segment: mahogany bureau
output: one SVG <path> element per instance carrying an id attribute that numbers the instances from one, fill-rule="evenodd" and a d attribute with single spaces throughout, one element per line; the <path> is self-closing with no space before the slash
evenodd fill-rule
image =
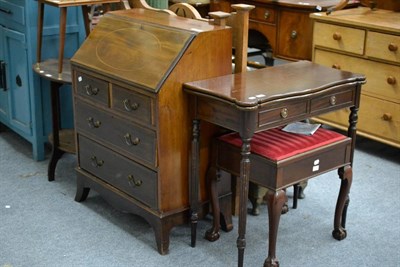
<path id="1" fill-rule="evenodd" d="M 92 187 L 106 200 L 118 209 L 141 216 L 154 228 L 159 253 L 164 254 L 168 252 L 170 230 L 174 226 L 188 222 L 190 202 L 188 182 L 191 120 L 187 97 L 182 90 L 182 83 L 196 79 L 225 75 L 231 72 L 231 56 L 232 38 L 230 29 L 159 12 L 139 9 L 110 12 L 103 17 L 71 60 L 72 79 L 73 83 L 76 138 L 78 159 L 76 201 L 84 201 Z M 208 153 L 205 145 L 203 152 L 201 169 L 204 176 L 206 170 Z M 200 188 L 200 197 L 195 200 L 203 203 L 207 200 L 204 181 Z M 215 130 L 210 126 L 209 135 Z M 229 191 L 226 200 L 230 201 Z M 220 64 L 212 64 L 217 60 Z"/>

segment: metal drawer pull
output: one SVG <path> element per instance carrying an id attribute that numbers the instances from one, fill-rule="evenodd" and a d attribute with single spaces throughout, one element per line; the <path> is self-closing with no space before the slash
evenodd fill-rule
<path id="1" fill-rule="evenodd" d="M 394 52 L 395 52 L 399 49 L 398 48 L 397 44 L 393 43 L 390 43 L 388 46 L 389 51 Z"/>
<path id="2" fill-rule="evenodd" d="M 130 134 L 128 133 L 124 135 L 125 141 L 128 146 L 137 145 L 140 143 L 140 139 L 137 137 L 132 140 L 132 138 Z"/>
<path id="3" fill-rule="evenodd" d="M 329 101 L 330 105 L 333 105 L 331 106 L 336 105 L 336 97 L 335 96 L 331 96 Z"/>
<path id="4" fill-rule="evenodd" d="M 104 163 L 104 161 L 102 160 L 98 160 L 96 156 L 92 156 L 91 158 L 92 166 L 97 167 L 95 168 L 101 167 Z"/>
<path id="5" fill-rule="evenodd" d="M 264 15 L 264 19 L 268 20 L 270 17 L 270 13 L 267 9 L 267 11 L 265 11 Z"/>
<path id="6" fill-rule="evenodd" d="M 340 33 L 336 32 L 335 32 L 332 37 L 333 37 L 334 40 L 338 41 L 342 40 L 340 39 L 342 38 Z"/>
<path id="7" fill-rule="evenodd" d="M 0 88 L 2 88 L 4 92 L 5 91 L 7 90 L 6 75 L 6 63 L 2 60 L 0 60 Z"/>
<path id="8" fill-rule="evenodd" d="M 97 87 L 93 87 L 90 85 L 85 85 L 84 87 L 86 91 L 86 94 L 90 96 L 93 95 L 97 95 L 99 93 L 99 89 Z"/>
<path id="9" fill-rule="evenodd" d="M 8 14 L 12 14 L 12 11 L 8 9 L 0 8 L 0 12 L 1 12 Z"/>
<path id="10" fill-rule="evenodd" d="M 393 76 L 389 76 L 387 79 L 387 83 L 391 85 L 395 85 L 396 83 L 396 78 Z"/>
<path id="11" fill-rule="evenodd" d="M 101 125 L 101 121 L 94 121 L 94 118 L 90 117 L 87 119 L 89 127 L 92 128 L 99 128 Z"/>
<path id="12" fill-rule="evenodd" d="M 291 40 L 292 39 L 296 39 L 298 34 L 296 30 L 292 30 L 291 34 L 290 35 Z"/>
<path id="13" fill-rule="evenodd" d="M 133 187 L 137 187 L 141 186 L 143 182 L 141 181 L 143 180 L 135 180 L 134 176 L 132 175 L 128 175 L 128 181 L 129 185 Z"/>
<path id="14" fill-rule="evenodd" d="M 280 116 L 283 118 L 287 118 L 288 116 L 288 109 L 287 108 L 283 108 L 280 113 Z"/>
<path id="15" fill-rule="evenodd" d="M 139 106 L 139 104 L 135 102 L 132 105 L 129 99 L 124 99 L 123 102 L 124 107 L 126 111 L 128 111 L 137 110 Z"/>
<path id="16" fill-rule="evenodd" d="M 391 121 L 392 119 L 392 114 L 390 113 L 384 113 L 382 117 L 383 120 L 386 121 Z"/>

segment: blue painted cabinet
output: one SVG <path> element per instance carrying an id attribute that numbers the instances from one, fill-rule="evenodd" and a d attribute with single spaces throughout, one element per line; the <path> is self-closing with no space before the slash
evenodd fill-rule
<path id="1" fill-rule="evenodd" d="M 32 67 L 36 60 L 37 28 L 37 1 L 29 0 L 0 0 L 0 122 L 20 135 L 32 144 L 32 155 L 35 160 L 43 160 L 45 156 L 45 147 L 51 128 L 50 97 L 50 85 L 48 81 L 41 79 L 33 72 Z M 45 6 L 42 51 L 42 60 L 50 58 L 57 58 L 59 41 L 59 9 L 51 6 Z M 81 9 L 77 7 L 68 8 L 65 58 L 71 58 L 85 38 Z M 63 86 L 60 93 L 61 113 L 62 126 L 68 128 L 73 127 L 72 94 L 70 86 Z"/>

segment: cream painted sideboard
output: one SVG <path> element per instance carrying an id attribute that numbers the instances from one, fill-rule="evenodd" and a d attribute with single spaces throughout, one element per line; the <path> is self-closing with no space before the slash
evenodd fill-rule
<path id="1" fill-rule="evenodd" d="M 358 134 L 392 146 L 400 148 L 400 13 L 382 9 L 374 10 L 367 8 L 357 8 L 355 9 L 338 11 L 328 15 L 324 13 L 314 13 L 309 16 L 313 19 L 313 61 L 320 64 L 343 70 L 366 74 L 367 82 L 362 93 L 357 128 Z M 349 111 L 344 110 L 324 115 L 316 118 L 317 121 L 343 129 L 347 126 Z"/>

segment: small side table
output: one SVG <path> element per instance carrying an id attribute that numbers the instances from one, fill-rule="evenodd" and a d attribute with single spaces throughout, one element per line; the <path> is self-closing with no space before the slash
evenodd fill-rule
<path id="1" fill-rule="evenodd" d="M 45 61 L 41 64 L 41 68 L 39 69 L 33 66 L 33 70 L 41 77 L 50 81 L 50 86 L 52 121 L 52 133 L 50 140 L 52 139 L 52 151 L 50 161 L 48 167 L 48 181 L 53 181 L 54 180 L 56 164 L 61 157 L 65 152 L 71 153 L 75 153 L 75 142 L 74 129 L 61 129 L 60 114 L 60 108 L 59 89 L 66 84 L 72 84 L 70 65 L 70 60 L 63 60 L 63 72 L 61 76 L 59 75 L 58 68 L 58 61 L 55 59 Z"/>
<path id="2" fill-rule="evenodd" d="M 89 10 L 88 6 L 93 5 L 104 5 L 106 11 L 110 10 L 110 3 L 121 3 L 121 0 L 38 0 L 38 23 L 37 38 L 38 42 L 37 47 L 37 63 L 35 67 L 39 72 L 42 64 L 41 60 L 42 40 L 43 29 L 44 9 L 45 4 L 53 6 L 60 8 L 60 25 L 59 29 L 60 35 L 59 51 L 58 56 L 58 79 L 61 81 L 65 79 L 62 76 L 63 70 L 64 50 L 66 27 L 67 8 L 75 6 L 81 6 L 82 8 L 84 22 L 85 26 L 86 36 L 88 36 L 90 32 L 89 14 Z"/>

